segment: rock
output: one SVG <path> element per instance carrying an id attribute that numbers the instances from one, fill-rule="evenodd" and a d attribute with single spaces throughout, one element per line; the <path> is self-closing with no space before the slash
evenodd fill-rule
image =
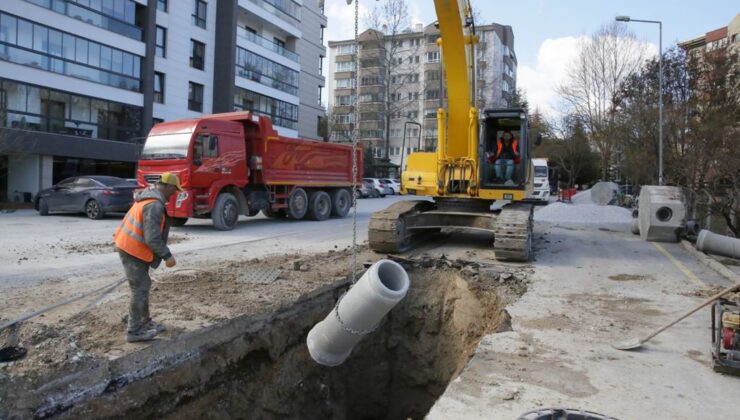
<path id="1" fill-rule="evenodd" d="M 301 265 L 300 266 L 300 271 L 303 272 L 308 272 L 310 268 L 308 264 L 303 264 Z"/>
<path id="2" fill-rule="evenodd" d="M 296 271 L 300 271 L 301 269 L 301 261 L 294 261 L 293 264 L 293 270 Z"/>
<path id="3" fill-rule="evenodd" d="M 479 274 L 479 270 L 471 266 L 466 266 L 462 268 L 461 272 L 464 274 L 470 275 L 471 276 L 475 276 Z"/>
<path id="4" fill-rule="evenodd" d="M 519 391 L 515 389 L 513 390 L 508 390 L 504 391 L 501 395 L 502 400 L 506 401 L 510 401 L 515 399 L 518 397 Z"/>
<path id="5" fill-rule="evenodd" d="M 508 272 L 505 272 L 500 274 L 500 279 L 503 281 L 507 281 L 511 279 L 512 278 L 512 274 Z"/>
<path id="6" fill-rule="evenodd" d="M 526 279 L 526 274 L 522 272 L 517 272 L 513 274 L 514 279 L 518 281 L 522 281 Z"/>

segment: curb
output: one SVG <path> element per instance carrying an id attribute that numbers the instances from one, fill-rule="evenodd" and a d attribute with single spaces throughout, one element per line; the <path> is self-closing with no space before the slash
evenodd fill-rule
<path id="1" fill-rule="evenodd" d="M 740 276 L 716 260 L 704 253 L 699 251 L 689 242 L 685 240 L 681 241 L 682 246 L 699 260 L 703 264 L 712 269 L 725 278 L 736 283 L 740 282 Z"/>

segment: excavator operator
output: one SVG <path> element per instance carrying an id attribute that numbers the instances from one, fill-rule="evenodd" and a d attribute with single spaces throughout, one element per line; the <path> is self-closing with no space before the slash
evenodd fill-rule
<path id="1" fill-rule="evenodd" d="M 495 182 L 507 185 L 513 185 L 512 177 L 514 172 L 514 165 L 520 163 L 520 158 L 518 146 L 518 141 L 509 130 L 504 130 L 501 136 L 497 139 L 496 143 L 495 152 L 487 154 L 489 164 L 494 164 L 495 172 Z"/>

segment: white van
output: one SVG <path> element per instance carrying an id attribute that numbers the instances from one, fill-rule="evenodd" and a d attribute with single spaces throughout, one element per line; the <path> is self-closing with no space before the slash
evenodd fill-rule
<path id="1" fill-rule="evenodd" d="M 533 181 L 533 189 L 532 194 L 527 198 L 534 200 L 545 202 L 549 202 L 550 190 L 547 159 L 541 158 L 535 158 L 531 160 L 534 174 Z"/>

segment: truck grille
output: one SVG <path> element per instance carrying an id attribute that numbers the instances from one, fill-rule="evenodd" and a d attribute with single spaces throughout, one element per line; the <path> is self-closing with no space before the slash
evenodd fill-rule
<path id="1" fill-rule="evenodd" d="M 144 175 L 144 177 L 145 181 L 149 184 L 154 184 L 160 180 L 161 176 L 161 174 L 147 174 L 149 175 Z"/>
<path id="2" fill-rule="evenodd" d="M 534 183 L 534 187 L 537 188 L 541 188 L 543 184 L 544 183 Z"/>

